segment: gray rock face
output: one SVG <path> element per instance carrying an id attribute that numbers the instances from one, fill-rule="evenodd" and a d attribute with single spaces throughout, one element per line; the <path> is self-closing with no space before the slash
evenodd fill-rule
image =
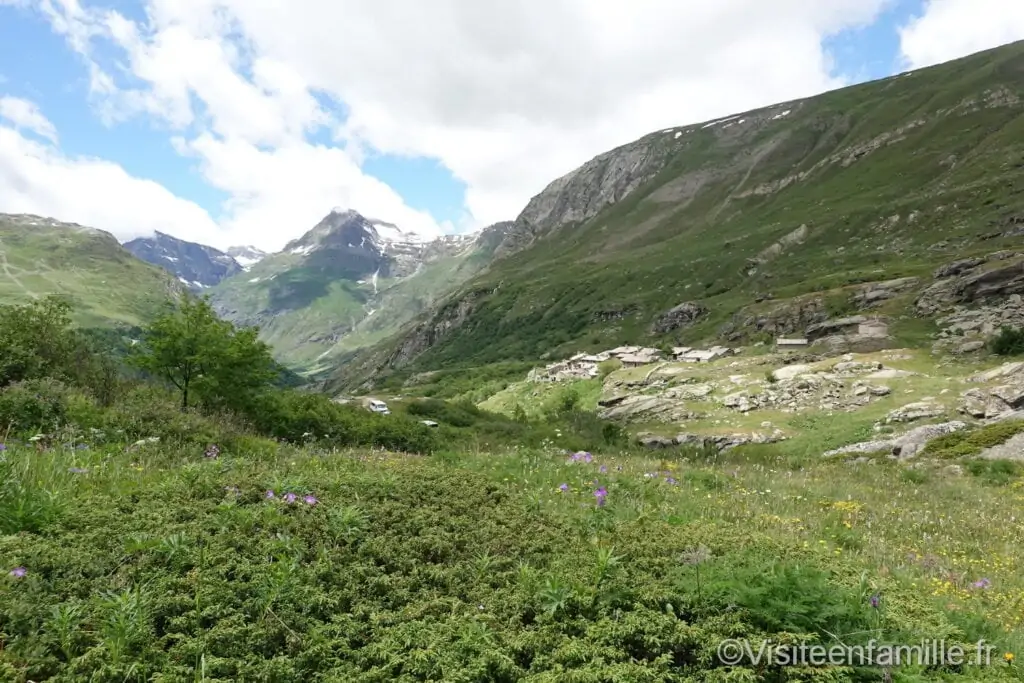
<path id="1" fill-rule="evenodd" d="M 672 147 L 655 134 L 600 155 L 573 171 L 549 184 L 541 193 L 533 197 L 514 222 L 495 253 L 498 257 L 521 250 L 538 238 L 566 225 L 579 223 L 591 218 L 604 208 L 621 200 L 659 173 L 664 167 L 673 152 Z"/>
<path id="2" fill-rule="evenodd" d="M 915 307 L 920 315 L 933 315 L 959 304 L 986 303 L 999 304 L 1012 294 L 1024 294 L 1024 261 L 1013 261 L 1004 265 L 987 266 L 997 255 L 993 254 L 986 257 L 982 263 L 967 267 L 977 259 L 957 261 L 942 267 L 936 272 L 944 275 L 924 290 L 915 302 Z"/>
<path id="3" fill-rule="evenodd" d="M 652 331 L 656 334 L 663 334 L 692 324 L 708 312 L 707 308 L 697 302 L 684 302 L 663 313 L 656 319 L 652 326 Z"/>
<path id="4" fill-rule="evenodd" d="M 871 283 L 857 290 L 853 297 L 855 303 L 861 308 L 869 308 L 882 303 L 917 285 L 920 279 L 914 277 L 907 277 L 887 281 Z"/>

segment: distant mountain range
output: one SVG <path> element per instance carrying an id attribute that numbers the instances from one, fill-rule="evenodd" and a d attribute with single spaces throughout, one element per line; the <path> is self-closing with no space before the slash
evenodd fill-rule
<path id="1" fill-rule="evenodd" d="M 757 343 L 829 328 L 829 321 L 861 315 L 888 321 L 893 343 L 929 344 L 940 335 L 936 323 L 969 308 L 984 320 L 985 334 L 1015 319 L 1007 304 L 1024 291 L 1024 179 L 1020 142 L 1024 133 L 1024 42 L 934 67 L 706 122 L 660 130 L 602 154 L 546 186 L 513 221 L 493 225 L 477 233 L 429 239 L 350 210 L 336 209 L 276 254 L 238 246 L 225 252 L 158 233 L 120 246 L 109 233 L 33 216 L 0 216 L 0 303 L 25 300 L 56 290 L 82 301 L 90 320 L 142 321 L 160 298 L 186 288 L 210 295 L 219 314 L 239 324 L 257 325 L 279 359 L 336 391 L 352 391 L 388 379 L 390 386 L 413 385 L 441 369 L 451 372 L 509 361 L 532 362 L 625 344 Z"/>

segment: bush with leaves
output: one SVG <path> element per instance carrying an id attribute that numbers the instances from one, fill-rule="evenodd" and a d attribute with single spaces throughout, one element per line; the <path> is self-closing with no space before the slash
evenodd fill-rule
<path id="1" fill-rule="evenodd" d="M 1014 356 L 1024 354 L 1024 328 L 1019 328 L 1003 327 L 997 335 L 992 338 L 989 345 L 993 354 L 1004 356 Z"/>

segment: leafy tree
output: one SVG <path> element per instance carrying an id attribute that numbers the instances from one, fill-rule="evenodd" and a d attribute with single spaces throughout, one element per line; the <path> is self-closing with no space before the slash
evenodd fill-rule
<path id="1" fill-rule="evenodd" d="M 257 328 L 236 329 L 230 322 L 219 319 L 207 299 L 185 296 L 171 310 L 157 319 L 145 330 L 143 342 L 133 349 L 132 360 L 136 366 L 166 380 L 180 391 L 182 411 L 197 401 L 212 407 L 243 409 L 249 406 L 254 396 L 268 387 L 275 378 L 275 364 L 266 345 L 257 338 Z"/>
<path id="2" fill-rule="evenodd" d="M 71 326 L 70 314 L 71 306 L 66 300 L 56 296 L 51 296 L 20 306 L 8 305 L 0 306 L 0 387 L 16 382 L 47 377 L 63 380 L 75 379 L 76 369 L 82 365 L 74 360 L 84 352 L 83 340 Z"/>

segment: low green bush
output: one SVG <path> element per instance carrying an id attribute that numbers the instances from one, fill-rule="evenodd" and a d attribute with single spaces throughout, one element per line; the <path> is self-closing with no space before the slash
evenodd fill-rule
<path id="1" fill-rule="evenodd" d="M 1017 434 L 1024 432 L 1024 421 L 1018 420 L 1008 420 L 987 425 L 971 430 L 966 430 L 943 435 L 929 442 L 922 451 L 923 455 L 943 459 L 950 459 L 977 455 L 986 449 L 1000 445 L 1004 443 Z"/>
<path id="2" fill-rule="evenodd" d="M 997 335 L 991 339 L 989 346 L 993 354 L 1004 356 L 1012 356 L 1024 354 L 1024 328 L 1019 328 L 1003 327 Z"/>

